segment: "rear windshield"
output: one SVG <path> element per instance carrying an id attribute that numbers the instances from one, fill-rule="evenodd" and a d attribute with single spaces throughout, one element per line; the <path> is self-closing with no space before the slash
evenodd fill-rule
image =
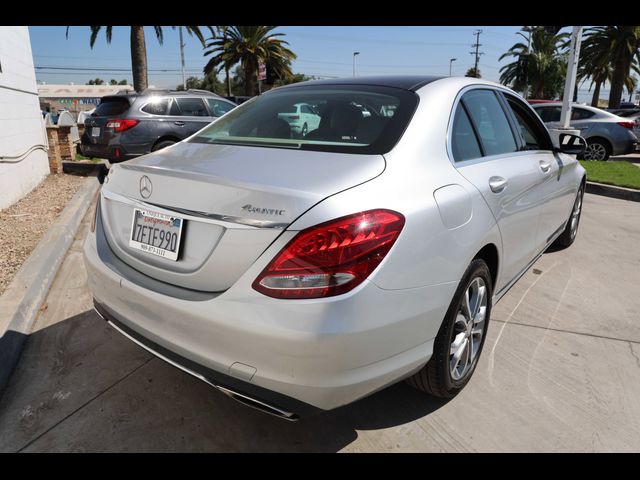
<path id="1" fill-rule="evenodd" d="M 397 88 L 359 85 L 312 86 L 285 88 L 267 93 L 241 105 L 207 127 L 189 141 L 197 143 L 227 144 L 352 153 L 380 154 L 390 151 L 400 138 L 412 116 L 419 100 L 415 93 Z M 301 105 L 309 106 L 302 111 L 297 108 Z"/>
<path id="2" fill-rule="evenodd" d="M 106 97 L 103 98 L 93 114 L 93 116 L 108 116 L 121 115 L 127 111 L 130 105 L 127 99 L 122 97 Z"/>

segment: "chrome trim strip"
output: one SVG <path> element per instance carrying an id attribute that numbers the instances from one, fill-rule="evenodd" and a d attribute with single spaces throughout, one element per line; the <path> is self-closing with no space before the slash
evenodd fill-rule
<path id="1" fill-rule="evenodd" d="M 107 190 L 103 188 L 101 193 L 106 199 L 118 201 L 133 206 L 141 208 L 149 208 L 154 207 L 163 210 L 168 214 L 180 213 L 185 219 L 200 220 L 207 220 L 212 223 L 221 224 L 219 223 L 233 224 L 226 227 L 228 228 L 238 228 L 237 225 L 241 225 L 251 228 L 261 228 L 284 229 L 290 224 L 266 220 L 262 220 L 219 214 L 209 213 L 174 207 L 170 207 L 159 204 L 149 202 L 145 202 Z"/>
<path id="2" fill-rule="evenodd" d="M 256 399 L 215 384 L 205 377 L 183 366 L 155 351 L 125 332 L 108 319 L 106 319 L 94 306 L 94 311 L 111 326 L 124 336 L 146 350 L 150 353 L 179 369 L 193 376 L 215 388 L 231 398 L 243 404 L 261 411 L 289 421 L 295 421 L 298 419 L 296 414 L 284 410 Z M 254 405 L 259 404 L 261 407 Z"/>

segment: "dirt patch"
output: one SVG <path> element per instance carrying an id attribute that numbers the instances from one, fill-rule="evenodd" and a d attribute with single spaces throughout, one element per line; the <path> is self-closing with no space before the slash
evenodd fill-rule
<path id="1" fill-rule="evenodd" d="M 44 181 L 22 199 L 13 205 L 0 211 L 0 295 L 2 294 L 16 273 L 72 197 L 80 188 L 86 179 L 85 177 L 62 174 L 48 176 Z"/>

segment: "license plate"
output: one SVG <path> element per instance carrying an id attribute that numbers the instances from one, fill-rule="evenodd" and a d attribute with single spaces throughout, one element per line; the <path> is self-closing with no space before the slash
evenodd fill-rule
<path id="1" fill-rule="evenodd" d="M 133 214 L 132 231 L 129 245 L 133 248 L 171 260 L 176 261 L 180 245 L 183 220 L 180 218 L 146 210 L 135 209 Z"/>
<path id="2" fill-rule="evenodd" d="M 100 136 L 100 127 L 92 127 L 91 135 L 94 137 L 96 137 Z"/>

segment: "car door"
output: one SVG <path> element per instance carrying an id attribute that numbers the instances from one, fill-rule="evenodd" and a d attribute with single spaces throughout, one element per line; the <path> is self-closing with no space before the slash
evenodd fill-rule
<path id="1" fill-rule="evenodd" d="M 567 172 L 575 167 L 575 159 L 554 151 L 551 139 L 545 126 L 526 104 L 515 96 L 508 93 L 501 93 L 506 102 L 510 114 L 525 150 L 536 160 L 540 170 L 538 174 L 540 185 L 536 188 L 540 193 L 541 213 L 536 236 L 536 249 L 539 253 L 547 246 L 553 237 L 560 233 L 563 229 L 573 203 L 573 192 L 574 184 Z"/>
<path id="2" fill-rule="evenodd" d="M 179 113 L 179 118 L 174 119 L 174 125 L 180 129 L 184 138 L 192 135 L 212 122 L 215 118 L 210 116 L 203 99 L 198 97 L 176 97 L 174 100 L 177 111 L 172 109 L 172 113 Z"/>
<path id="3" fill-rule="evenodd" d="M 502 101 L 494 89 L 481 87 L 467 90 L 457 103 L 450 140 L 454 163 L 459 172 L 479 190 L 495 218 L 502 236 L 501 269 L 501 283 L 495 287 L 497 292 L 525 269 L 536 254 L 536 233 L 540 215 L 541 203 L 539 158 L 529 152 L 520 150 L 521 146 L 510 121 Z"/>

